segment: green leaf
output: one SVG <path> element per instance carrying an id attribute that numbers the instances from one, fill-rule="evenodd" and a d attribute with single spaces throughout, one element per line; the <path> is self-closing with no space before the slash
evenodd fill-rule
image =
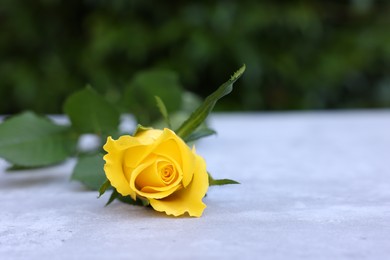
<path id="1" fill-rule="evenodd" d="M 160 111 L 168 128 L 171 128 L 170 118 L 169 117 L 167 109 L 164 103 L 160 97 L 156 96 L 155 95 L 156 102 L 158 107 Z"/>
<path id="2" fill-rule="evenodd" d="M 74 154 L 76 145 L 76 139 L 71 136 L 69 127 L 55 124 L 46 117 L 39 116 L 31 112 L 25 112 L 25 113 L 12 117 L 4 121 L 0 126 L 0 156 L 13 164 L 24 167 L 34 167 L 45 166 L 60 163 L 68 157 Z"/>
<path id="3" fill-rule="evenodd" d="M 106 180 L 106 177 L 104 171 L 104 162 L 102 154 L 94 154 L 96 155 L 91 155 L 80 157 L 79 156 L 78 161 L 74 169 L 72 174 L 71 179 L 79 181 L 85 185 L 88 188 L 92 190 L 98 190 Z"/>
<path id="4" fill-rule="evenodd" d="M 138 199 L 134 200 L 129 196 L 123 196 L 119 194 L 117 198 L 119 200 L 122 202 L 132 205 L 143 206 L 147 206 L 149 205 L 149 201 L 147 199 L 143 199 L 138 197 L 136 198 Z"/>
<path id="5" fill-rule="evenodd" d="M 99 190 L 99 194 L 98 198 L 99 198 L 104 194 L 107 189 L 111 187 L 110 181 L 107 178 L 106 181 L 100 186 Z"/>
<path id="6" fill-rule="evenodd" d="M 187 112 L 190 114 L 197 108 L 202 104 L 203 99 L 196 94 L 188 91 L 184 91 L 182 95 L 182 106 L 180 110 L 180 111 Z"/>
<path id="7" fill-rule="evenodd" d="M 126 203 L 132 205 L 143 206 L 147 206 L 149 205 L 149 201 L 147 199 L 143 199 L 138 197 L 136 198 L 138 199 L 134 200 L 129 196 L 123 196 L 119 193 L 118 193 L 116 189 L 114 188 L 110 196 L 110 197 L 105 206 L 107 206 L 112 203 L 115 199 L 117 199 L 124 203 Z"/>
<path id="8" fill-rule="evenodd" d="M 73 128 L 82 133 L 109 134 L 117 131 L 120 121 L 120 114 L 112 104 L 111 104 L 91 88 L 88 87 L 75 93 L 68 97 L 64 105 L 64 111 L 69 117 L 72 124 Z"/>
<path id="9" fill-rule="evenodd" d="M 244 72 L 246 68 L 244 64 L 238 71 L 233 74 L 229 80 L 222 85 L 214 92 L 205 99 L 205 100 L 195 111 L 175 132 L 181 137 L 185 140 L 193 131 L 197 129 L 197 128 L 207 117 L 214 107 L 217 101 L 223 97 L 231 92 L 233 88 L 233 84 Z"/>
<path id="10" fill-rule="evenodd" d="M 209 174 L 208 173 L 209 177 L 209 186 L 223 185 L 234 184 L 240 184 L 239 182 L 229 179 L 213 179 L 211 175 Z"/>
<path id="11" fill-rule="evenodd" d="M 107 206 L 113 202 L 116 198 L 119 198 L 117 197 L 121 195 L 116 191 L 118 190 L 114 189 L 113 190 L 111 194 L 109 199 L 105 205 L 106 206 Z"/>
<path id="12" fill-rule="evenodd" d="M 182 104 L 182 87 L 179 81 L 178 75 L 172 71 L 157 69 L 147 70 L 139 72 L 135 75 L 130 83 L 126 86 L 124 94 L 124 105 L 136 118 L 139 123 L 146 125 L 150 125 L 161 117 L 157 107 L 156 106 L 156 102 L 154 96 L 160 97 L 165 103 L 167 111 L 171 113 L 180 109 Z"/>
<path id="13" fill-rule="evenodd" d="M 216 179 L 218 180 L 214 180 L 210 182 L 209 183 L 210 186 L 221 185 L 236 184 L 240 184 L 239 182 L 229 179 Z"/>
<path id="14" fill-rule="evenodd" d="M 203 128 L 199 128 L 189 135 L 185 140 L 188 144 L 188 142 L 192 142 L 204 137 L 210 136 L 211 135 L 216 134 L 216 131 L 212 129 L 205 127 Z"/>
<path id="15" fill-rule="evenodd" d="M 13 164 L 6 168 L 6 172 L 9 173 L 19 172 L 27 170 L 42 169 L 42 168 L 54 166 L 55 164 L 48 165 L 44 166 L 24 166 Z"/>

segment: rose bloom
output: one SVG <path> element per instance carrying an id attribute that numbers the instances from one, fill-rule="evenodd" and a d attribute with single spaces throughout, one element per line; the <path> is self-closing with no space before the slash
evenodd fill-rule
<path id="1" fill-rule="evenodd" d="M 172 130 L 165 128 L 164 130 L 150 129 L 140 131 L 134 136 L 125 135 L 116 140 L 108 137 L 107 141 L 103 148 L 108 153 L 104 156 L 105 164 L 104 169 L 107 177 L 111 184 L 121 195 L 125 196 L 129 195 L 135 200 L 137 197 L 147 199 L 152 207 L 157 211 L 164 212 L 169 215 L 179 216 L 186 212 L 191 216 L 200 217 L 206 206 L 202 201 L 207 191 L 209 185 L 208 180 L 208 174 L 206 170 L 206 164 L 203 158 L 196 154 L 195 149 L 190 149 L 182 139 L 175 134 Z"/>

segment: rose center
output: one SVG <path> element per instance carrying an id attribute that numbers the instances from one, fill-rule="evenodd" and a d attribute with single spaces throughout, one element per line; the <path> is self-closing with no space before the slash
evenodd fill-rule
<path id="1" fill-rule="evenodd" d="M 163 162 L 158 164 L 158 172 L 161 179 L 164 183 L 164 184 L 168 185 L 174 181 L 177 174 L 176 173 L 175 167 L 173 165 L 166 162 Z"/>

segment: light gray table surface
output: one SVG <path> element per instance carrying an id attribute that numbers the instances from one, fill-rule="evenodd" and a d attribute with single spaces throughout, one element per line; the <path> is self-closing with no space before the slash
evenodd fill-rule
<path id="1" fill-rule="evenodd" d="M 209 259 L 213 258 L 236 259 L 390 259 L 390 110 L 342 111 L 328 112 L 213 114 L 210 125 L 218 131 L 218 135 L 204 139 L 197 146 L 197 151 L 206 159 L 209 171 L 217 178 L 230 178 L 240 181 L 240 185 L 211 187 L 205 200 L 207 207 L 202 218 L 173 218 L 149 209 L 116 202 L 104 208 L 108 194 L 98 200 L 96 192 L 87 191 L 78 183 L 69 181 L 71 170 L 75 163 L 72 159 L 59 166 L 38 170 L 9 173 L 5 171 L 7 163 L 0 160 L 0 259 Z"/>

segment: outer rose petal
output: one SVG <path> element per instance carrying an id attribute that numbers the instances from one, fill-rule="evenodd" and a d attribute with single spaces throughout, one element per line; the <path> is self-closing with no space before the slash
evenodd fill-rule
<path id="1" fill-rule="evenodd" d="M 202 200 L 206 193 L 209 185 L 208 179 L 208 175 L 206 169 L 206 164 L 202 157 L 196 155 L 196 166 L 192 181 L 187 187 L 180 190 L 174 193 L 168 197 L 161 199 L 149 199 L 150 204 L 156 211 L 165 212 L 169 215 L 179 216 L 187 212 L 191 216 L 200 217 L 206 207 Z"/>
<path id="2" fill-rule="evenodd" d="M 126 150 L 131 147 L 139 145 L 138 141 L 134 138 L 130 136 L 121 136 L 118 140 L 114 140 L 110 137 L 107 138 L 107 142 L 103 147 L 107 154 L 103 157 L 106 162 L 104 166 L 104 170 L 108 179 L 113 187 L 115 187 L 119 193 L 125 196 L 129 195 L 135 198 L 135 192 L 130 189 L 129 181 L 127 180 L 123 171 L 122 164 L 123 156 Z"/>

